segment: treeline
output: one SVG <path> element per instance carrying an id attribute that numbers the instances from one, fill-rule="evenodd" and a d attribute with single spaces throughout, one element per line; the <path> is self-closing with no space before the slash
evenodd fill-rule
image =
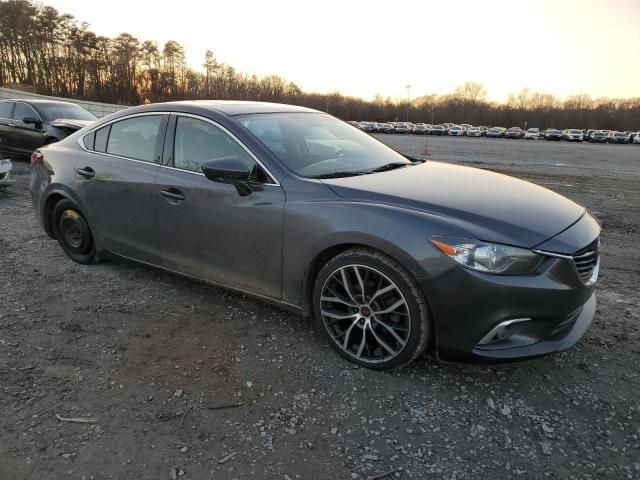
<path id="1" fill-rule="evenodd" d="M 489 102 L 482 84 L 467 82 L 448 95 L 429 95 L 407 100 L 395 100 L 378 96 L 371 101 L 344 96 L 337 92 L 329 94 L 307 93 L 294 83 L 274 74 L 260 77 L 237 71 L 231 66 L 218 62 L 212 51 L 207 51 L 201 69 L 195 70 L 187 66 L 184 48 L 173 40 L 161 46 L 152 41 L 142 41 L 127 33 L 111 38 L 95 35 L 88 25 L 45 5 L 27 0 L 2 0 L 0 4 L 0 85 L 28 85 L 41 94 L 121 104 L 134 104 L 184 99 L 232 99 L 268 101 L 298 104 L 325 111 L 347 120 L 404 121 L 435 123 L 450 122 L 483 125 L 558 127 L 626 129 L 640 130 L 640 99 L 592 99 L 585 95 L 578 95 L 562 101 L 550 95 L 523 90 L 510 96 L 505 104 Z"/>

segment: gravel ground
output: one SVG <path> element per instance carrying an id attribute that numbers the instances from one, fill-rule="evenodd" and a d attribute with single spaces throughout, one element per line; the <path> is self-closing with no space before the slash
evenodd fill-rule
<path id="1" fill-rule="evenodd" d="M 138 265 L 107 262 L 88 267 L 73 263 L 38 229 L 28 195 L 28 165 L 16 164 L 17 184 L 0 194 L 0 479 L 307 479 L 400 478 L 404 479 L 597 478 L 640 478 L 640 307 L 638 246 L 640 215 L 640 149 L 634 146 L 570 145 L 535 142 L 427 137 L 434 158 L 502 170 L 551 188 L 587 206 L 604 223 L 598 316 L 583 340 L 568 352 L 527 362 L 497 366 L 440 364 L 426 357 L 399 372 L 379 373 L 355 367 L 339 358 L 304 319 L 261 302 Z M 422 150 L 426 138 L 389 136 L 384 139 L 409 154 Z M 72 423 L 56 418 L 92 418 L 97 423 Z"/>

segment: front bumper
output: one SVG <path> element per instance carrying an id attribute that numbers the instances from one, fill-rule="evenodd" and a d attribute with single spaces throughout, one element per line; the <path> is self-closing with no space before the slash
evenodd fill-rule
<path id="1" fill-rule="evenodd" d="M 596 296 L 594 292 L 586 303 L 567 316 L 564 321 L 560 322 L 544 339 L 528 332 L 526 328 L 522 328 L 528 322 L 523 322 L 507 326 L 514 330 L 505 341 L 497 341 L 493 344 L 478 345 L 473 349 L 473 353 L 476 357 L 492 361 L 527 359 L 541 356 L 569 349 L 575 345 L 587 331 L 594 317 L 596 308 Z"/>
<path id="2" fill-rule="evenodd" d="M 435 278 L 418 280 L 431 307 L 435 323 L 436 337 L 436 350 L 439 358 L 450 361 L 501 362 L 531 358 L 570 348 L 584 335 L 594 316 L 596 302 L 593 283 L 587 285 L 578 277 L 571 259 L 547 257 L 537 272 L 531 275 L 511 276 L 492 275 L 455 266 Z M 510 325 L 500 331 L 499 327 L 505 323 Z"/>

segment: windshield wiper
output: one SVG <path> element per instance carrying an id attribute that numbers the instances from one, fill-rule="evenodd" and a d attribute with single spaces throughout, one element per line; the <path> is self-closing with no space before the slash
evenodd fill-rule
<path id="1" fill-rule="evenodd" d="M 372 170 L 369 172 L 382 172 L 400 168 L 410 165 L 411 165 L 411 163 L 399 162 L 392 162 L 383 165 Z"/>
<path id="2" fill-rule="evenodd" d="M 314 179 L 324 179 L 337 178 L 348 177 L 352 176 L 365 175 L 371 173 L 370 171 L 337 171 L 339 172 L 334 172 L 308 177 Z"/>

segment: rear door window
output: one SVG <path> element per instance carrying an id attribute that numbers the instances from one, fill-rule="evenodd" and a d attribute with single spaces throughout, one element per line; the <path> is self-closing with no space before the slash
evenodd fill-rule
<path id="1" fill-rule="evenodd" d="M 154 162 L 156 147 L 162 119 L 162 115 L 150 115 L 131 118 L 113 123 L 111 126 L 107 142 L 106 153 L 133 159 L 150 162 Z M 96 149 L 97 151 L 98 138 L 96 135 Z"/>
<path id="2" fill-rule="evenodd" d="M 7 119 L 11 119 L 14 103 L 12 102 L 2 102 L 4 103 L 0 103 L 0 118 Z"/>

